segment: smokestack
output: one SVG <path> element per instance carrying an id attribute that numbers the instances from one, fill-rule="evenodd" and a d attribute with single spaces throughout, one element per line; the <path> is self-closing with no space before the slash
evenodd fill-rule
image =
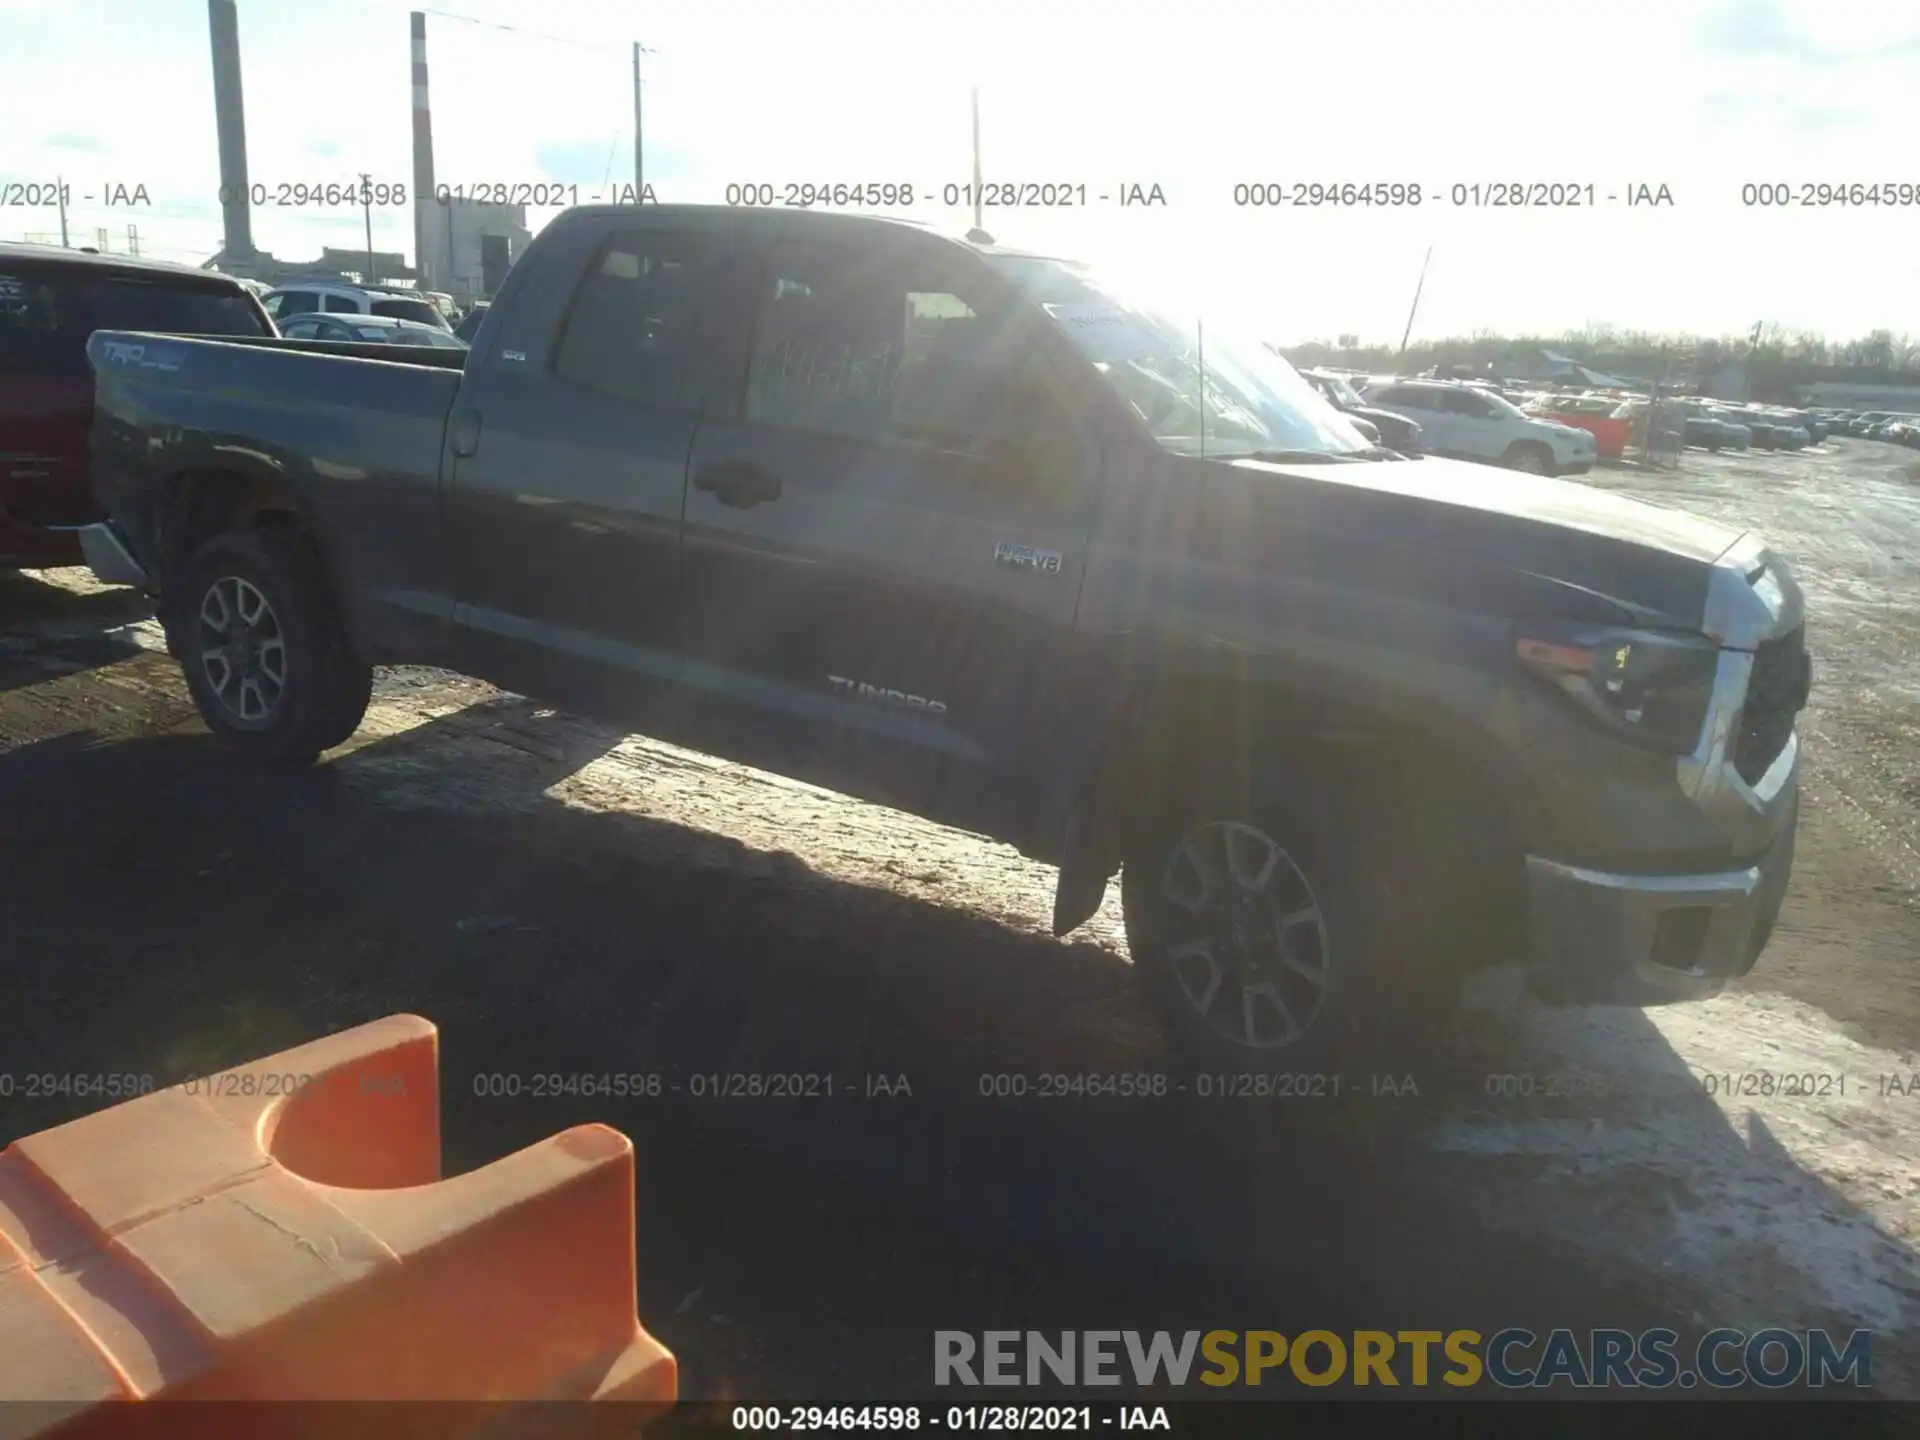
<path id="1" fill-rule="evenodd" d="M 443 288 L 430 283 L 432 240 L 435 228 L 432 222 L 435 183 L 426 55 L 426 17 L 424 12 L 412 12 L 410 19 L 411 34 L 413 150 L 415 207 L 415 265 L 418 275 L 417 286 L 423 290 Z"/>
<path id="2" fill-rule="evenodd" d="M 224 257 L 241 260 L 255 254 L 250 232 L 249 188 L 237 14 L 234 0 L 209 0 L 208 10 L 211 39 L 223 217 Z"/>

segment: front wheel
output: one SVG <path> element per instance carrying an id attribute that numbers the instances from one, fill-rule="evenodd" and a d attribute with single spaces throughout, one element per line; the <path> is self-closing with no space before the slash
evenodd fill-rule
<path id="1" fill-rule="evenodd" d="M 1507 466 L 1525 473 L 1540 475 L 1551 475 L 1555 467 L 1552 453 L 1545 445 L 1534 442 L 1518 442 L 1508 450 L 1504 460 Z"/>
<path id="2" fill-rule="evenodd" d="M 1127 937 L 1138 981 L 1171 1049 L 1193 1064 L 1239 1071 L 1285 1065 L 1291 1072 L 1380 1058 L 1388 1040 L 1406 1035 L 1407 1016 L 1431 1025 L 1458 988 L 1417 931 L 1431 915 L 1421 902 L 1417 868 L 1390 855 L 1380 831 L 1333 793 L 1294 787 L 1260 796 L 1222 794 L 1178 804 L 1138 830 L 1123 864 L 1122 891 Z"/>
<path id="3" fill-rule="evenodd" d="M 180 658 L 191 694 L 207 727 L 239 750 L 265 762 L 304 763 L 347 739 L 357 728 L 370 702 L 372 670 L 353 655 L 318 556 L 305 538 L 290 529 L 255 528 L 220 535 L 200 549 L 169 587 L 168 646 Z"/>

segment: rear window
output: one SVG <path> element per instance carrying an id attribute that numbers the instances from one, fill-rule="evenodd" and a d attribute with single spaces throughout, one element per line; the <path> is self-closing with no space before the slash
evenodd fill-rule
<path id="1" fill-rule="evenodd" d="M 391 318 L 411 320 L 440 328 L 443 318 L 434 306 L 424 301 L 397 299 L 377 299 L 370 302 L 371 313 Z"/>
<path id="2" fill-rule="evenodd" d="M 97 329 L 136 330 L 216 336 L 262 336 L 270 332 L 252 300 L 244 292 L 202 288 L 130 277 L 92 276 L 31 271 L 0 272 L 0 368 L 47 374 L 87 375 L 86 342 Z"/>

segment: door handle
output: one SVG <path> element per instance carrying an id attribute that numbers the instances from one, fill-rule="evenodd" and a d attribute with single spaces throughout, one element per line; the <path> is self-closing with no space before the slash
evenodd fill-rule
<path id="1" fill-rule="evenodd" d="M 723 462 L 698 469 L 695 475 L 695 488 L 715 495 L 721 504 L 737 508 L 745 508 L 779 499 L 783 493 L 780 478 L 759 466 L 748 462 Z"/>

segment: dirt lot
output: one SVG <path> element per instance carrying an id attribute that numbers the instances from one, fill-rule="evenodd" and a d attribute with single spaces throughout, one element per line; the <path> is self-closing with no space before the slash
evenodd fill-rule
<path id="1" fill-rule="evenodd" d="M 1050 874 L 999 846 L 873 806 L 592 725 L 452 676 L 386 673 L 362 734 L 309 775 L 262 777 L 233 768 L 203 730 L 137 599 L 71 571 L 0 578 L 1 1071 L 150 1071 L 166 1083 L 398 1010 L 441 1025 L 448 1168 L 461 1170 L 582 1120 L 606 1120 L 632 1135 L 639 1153 L 640 1313 L 681 1358 L 689 1397 L 905 1397 L 926 1390 L 933 1329 L 1502 1326 L 1871 1327 L 1878 1388 L 1920 1398 L 1920 711 L 1920 470 L 1912 453 L 1843 440 L 1800 456 L 1689 457 L 1682 475 L 1604 473 L 1594 483 L 1754 524 L 1792 559 L 1809 593 L 1817 671 L 1800 859 L 1777 940 L 1738 994 L 1662 1012 L 1550 1012 L 1513 1002 L 1496 976 L 1436 1057 L 1408 1061 L 1418 1093 L 1330 1102 L 987 1100 L 982 1075 L 1142 1071 L 1161 1065 L 1158 1037 L 1132 999 L 1115 901 L 1071 943 L 1049 940 Z M 553 1072 L 658 1072 L 682 1088 L 653 1102 L 481 1098 L 480 1076 Z M 694 1100 L 690 1077 L 719 1072 L 830 1073 L 832 1100 Z M 0 1110 L 0 1142 L 60 1122 L 95 1102 L 13 1099 Z M 1783 1074 L 1825 1076 L 1812 1096 L 1779 1094 Z M 912 1092 L 867 1096 L 870 1075 Z"/>

